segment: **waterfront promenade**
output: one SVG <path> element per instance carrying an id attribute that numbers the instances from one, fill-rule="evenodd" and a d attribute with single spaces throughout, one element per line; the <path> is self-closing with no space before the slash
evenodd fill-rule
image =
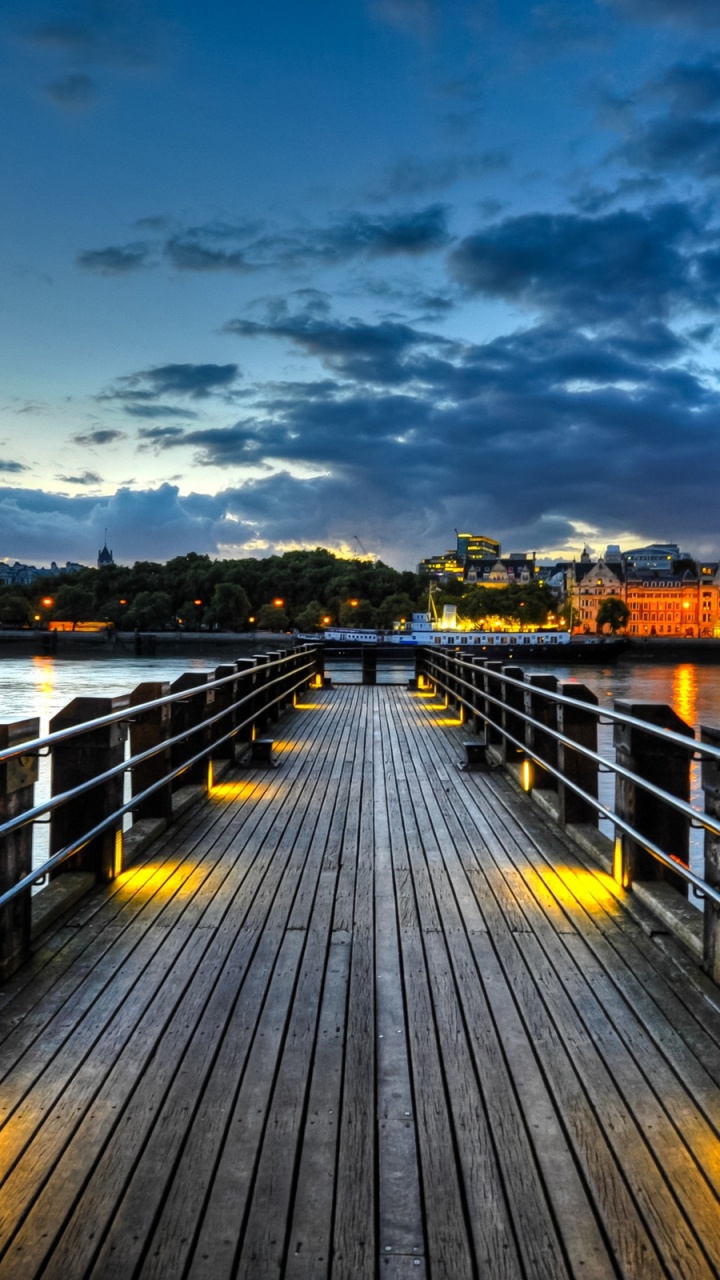
<path id="1" fill-rule="evenodd" d="M 466 732 L 438 697 L 395 687 L 310 689 L 277 727 L 278 770 L 233 771 L 111 886 L 97 889 L 56 926 L 0 996 L 0 1280 L 220 1277 L 359 1280 L 543 1278 L 711 1280 L 720 1273 L 720 993 L 633 901 L 571 846 L 502 775 L 459 771 Z"/>

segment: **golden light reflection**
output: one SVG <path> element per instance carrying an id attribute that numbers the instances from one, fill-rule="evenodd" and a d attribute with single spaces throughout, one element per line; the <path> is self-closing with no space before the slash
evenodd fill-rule
<path id="1" fill-rule="evenodd" d="M 458 717 L 453 718 L 449 717 L 433 717 L 433 723 L 440 726 L 451 727 L 460 727 L 463 723 L 462 718 Z"/>
<path id="2" fill-rule="evenodd" d="M 533 776 L 533 764 L 528 758 L 522 761 L 521 770 L 521 784 L 522 788 L 525 792 L 529 792 L 532 788 Z"/>
<path id="3" fill-rule="evenodd" d="M 214 802 L 241 801 L 247 800 L 254 794 L 265 802 L 278 794 L 279 785 L 270 785 L 260 788 L 257 782 L 234 782 L 215 783 L 210 799 Z"/>
<path id="4" fill-rule="evenodd" d="M 672 686 L 672 707 L 678 716 L 691 726 L 695 724 L 697 715 L 698 680 L 695 666 L 691 664 L 683 664 L 674 668 Z"/>
<path id="5" fill-rule="evenodd" d="M 305 703 L 301 703 L 299 702 L 296 704 L 296 708 L 302 710 L 310 709 L 327 710 L 327 706 L 325 704 Z"/>
<path id="6" fill-rule="evenodd" d="M 555 868 L 556 872 L 566 887 L 583 907 L 590 911 L 596 912 L 603 906 L 603 900 L 608 901 L 608 894 L 617 902 L 611 887 L 613 883 L 613 877 L 602 871 L 591 871 L 575 866 L 562 865 Z"/>
<path id="7" fill-rule="evenodd" d="M 613 871 L 612 878 L 615 882 L 623 887 L 627 887 L 627 878 L 624 871 L 623 860 L 623 843 L 621 835 L 616 835 L 613 848 Z"/>
<path id="8" fill-rule="evenodd" d="M 152 899 L 156 903 L 163 903 L 170 900 L 186 880 L 192 869 L 176 860 L 169 860 L 159 864 L 150 863 L 139 869 L 131 868 L 117 877 L 115 885 L 131 890 L 134 904 L 147 902 Z"/>

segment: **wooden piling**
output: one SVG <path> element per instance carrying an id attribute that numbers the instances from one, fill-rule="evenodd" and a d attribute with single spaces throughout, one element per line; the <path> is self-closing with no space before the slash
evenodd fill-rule
<path id="1" fill-rule="evenodd" d="M 25 892 L 0 909 L 0 983 L 10 977 L 29 956 L 31 931 L 31 893 Z M 28 811 L 34 804 L 34 786 L 38 776 L 38 756 L 33 754 L 14 757 L 0 765 L 0 822 L 5 823 Z M 0 840 L 0 894 L 11 888 L 32 871 L 32 825 L 19 828 Z M 30 718 L 0 726 L 0 749 L 10 748 L 39 736 L 39 718 Z"/>

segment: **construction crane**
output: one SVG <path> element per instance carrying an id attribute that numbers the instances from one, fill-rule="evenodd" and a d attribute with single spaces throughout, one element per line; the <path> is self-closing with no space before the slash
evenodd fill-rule
<path id="1" fill-rule="evenodd" d="M 354 540 L 356 541 L 363 555 L 367 556 L 368 554 L 362 542 L 357 535 L 353 535 Z"/>

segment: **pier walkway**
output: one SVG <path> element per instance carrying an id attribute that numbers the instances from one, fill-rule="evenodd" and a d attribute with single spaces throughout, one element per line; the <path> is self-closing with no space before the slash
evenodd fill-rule
<path id="1" fill-rule="evenodd" d="M 720 1275 L 720 994 L 668 939 L 660 948 L 636 904 L 629 914 L 621 891 L 580 856 L 501 775 L 459 772 L 464 732 L 437 698 L 395 687 L 311 689 L 278 727 L 278 770 L 233 772 L 110 887 L 98 888 L 49 935 L 0 995 L 0 1280 L 159 1280 L 285 1277 L 289 1280 L 514 1280 L 711 1279 Z"/>

